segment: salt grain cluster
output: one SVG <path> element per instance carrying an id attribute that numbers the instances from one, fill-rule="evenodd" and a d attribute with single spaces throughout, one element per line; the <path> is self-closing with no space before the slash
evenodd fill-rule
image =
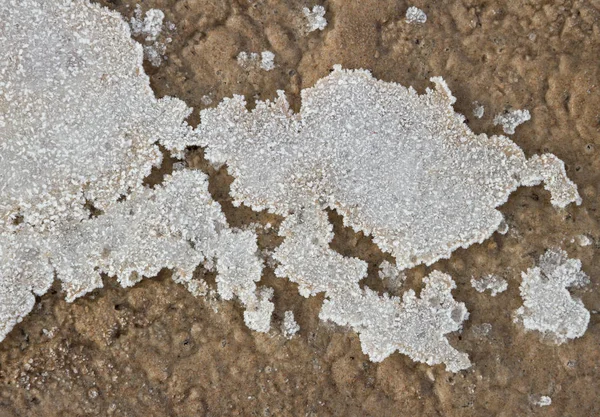
<path id="1" fill-rule="evenodd" d="M 242 68 L 247 69 L 256 68 L 260 68 L 266 71 L 269 71 L 275 68 L 274 60 L 275 56 L 273 52 L 269 51 L 264 51 L 260 53 L 250 52 L 252 53 L 241 51 L 237 56 L 237 62 Z"/>
<path id="2" fill-rule="evenodd" d="M 495 297 L 499 293 L 504 292 L 508 287 L 508 283 L 502 278 L 492 274 L 490 274 L 479 279 L 471 278 L 471 284 L 478 292 L 482 293 L 487 290 L 490 290 L 491 296 Z"/>
<path id="3" fill-rule="evenodd" d="M 295 320 L 294 315 L 292 311 L 285 311 L 283 320 L 281 328 L 283 334 L 287 339 L 291 339 L 300 329 L 300 327 Z"/>
<path id="4" fill-rule="evenodd" d="M 139 4 L 135 7 L 134 15 L 130 21 L 131 30 L 134 36 L 142 37 L 144 44 L 143 48 L 145 57 L 153 66 L 158 67 L 162 63 L 164 55 L 166 51 L 166 44 L 172 41 L 170 37 L 159 39 L 163 31 L 164 23 L 163 25 L 164 14 L 161 10 L 155 9 L 151 9 L 146 12 L 144 17 L 142 17 L 142 10 Z M 170 30 L 174 30 L 174 26 L 171 22 L 168 26 Z"/>
<path id="5" fill-rule="evenodd" d="M 319 5 L 314 5 L 312 10 L 306 7 L 303 8 L 303 13 L 306 18 L 307 22 L 307 29 L 309 33 L 316 30 L 324 30 L 327 25 L 327 21 L 325 17 L 326 10 L 323 6 Z"/>
<path id="6" fill-rule="evenodd" d="M 409 23 L 416 24 L 414 23 L 420 24 L 424 24 L 427 20 L 427 16 L 424 11 L 416 7 L 412 6 L 407 9 L 406 14 L 406 21 Z"/>
<path id="7" fill-rule="evenodd" d="M 515 134 L 515 128 L 521 124 L 527 121 L 531 118 L 530 114 L 528 110 L 515 110 L 510 112 L 499 114 L 494 118 L 494 125 L 501 125 L 505 134 Z"/>
<path id="8" fill-rule="evenodd" d="M 56 277 L 61 280 L 68 302 L 102 285 L 101 273 L 116 276 L 123 286 L 133 285 L 143 277 L 156 275 L 163 267 L 173 270 L 173 278 L 198 294 L 206 284 L 192 277 L 195 269 L 200 264 L 211 264 L 217 272 L 217 290 L 223 299 L 237 298 L 246 306 L 245 321 L 254 330 L 267 331 L 273 309 L 268 290 L 255 288 L 262 271 L 254 232 L 230 230 L 220 207 L 209 195 L 206 175 L 198 171 L 179 170 L 153 190 L 142 187 L 142 181 L 161 160 L 161 154 L 154 142 L 172 143 L 186 140 L 193 133 L 184 121 L 190 111 L 183 102 L 171 98 L 155 99 L 143 70 L 141 46 L 131 40 L 128 27 L 117 14 L 82 0 L 64 3 L 26 0 L 0 4 L 6 30 L 0 32 L 0 49 L 7 52 L 7 59 L 0 62 L 0 104 L 5 110 L 0 130 L 0 292 L 0 340 L 32 309 L 36 295 L 44 295 Z M 93 218 L 87 204 L 97 209 Z"/>
<path id="9" fill-rule="evenodd" d="M 558 344 L 583 336 L 587 328 L 590 318 L 590 314 L 581 301 L 572 297 L 567 288 L 572 287 L 581 287 L 590 283 L 586 274 L 581 271 L 581 261 L 574 259 L 569 259 L 567 253 L 560 250 L 549 250 L 540 257 L 538 265 L 522 273 L 522 282 L 520 288 L 520 292 L 523 299 L 523 306 L 516 311 L 515 320 L 523 324 L 526 329 L 540 332 Z"/>

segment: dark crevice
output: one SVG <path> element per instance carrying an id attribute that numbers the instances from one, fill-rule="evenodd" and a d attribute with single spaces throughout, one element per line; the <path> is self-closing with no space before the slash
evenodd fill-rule
<path id="1" fill-rule="evenodd" d="M 104 214 L 104 211 L 95 207 L 92 201 L 86 199 L 85 202 L 84 206 L 87 211 L 88 209 L 89 215 L 89 219 L 94 218 Z"/>
<path id="2" fill-rule="evenodd" d="M 330 244 L 330 248 L 335 251 L 346 257 L 354 257 L 362 260 L 366 262 L 368 266 L 367 271 L 367 277 L 360 282 L 361 288 L 367 287 L 381 295 L 386 292 L 390 292 L 390 288 L 386 284 L 378 275 L 380 263 L 386 260 L 395 265 L 395 261 L 392 256 L 383 252 L 373 241 L 372 236 L 367 236 L 362 232 L 355 232 L 351 227 L 343 225 L 343 216 L 334 210 L 328 209 L 327 212 L 329 220 L 333 227 L 334 237 Z"/>
<path id="3" fill-rule="evenodd" d="M 173 165 L 177 162 L 181 162 L 177 159 L 172 157 L 169 151 L 161 145 L 159 143 L 158 146 L 163 156 L 162 163 L 158 166 L 153 167 L 150 174 L 145 178 L 144 177 L 143 185 L 148 186 L 151 188 L 155 188 L 157 184 L 158 185 L 163 183 L 165 176 L 172 174 L 173 170 Z"/>

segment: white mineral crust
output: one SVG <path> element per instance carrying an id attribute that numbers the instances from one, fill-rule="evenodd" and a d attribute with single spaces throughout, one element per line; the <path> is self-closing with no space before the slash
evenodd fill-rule
<path id="1" fill-rule="evenodd" d="M 590 318 L 590 313 L 585 307 L 581 300 L 572 297 L 567 288 L 572 287 L 581 287 L 589 284 L 589 279 L 585 273 L 581 271 L 581 261 L 577 259 L 569 259 L 567 253 L 560 250 L 549 250 L 541 256 L 538 265 L 522 273 L 522 280 L 520 291 L 523 302 L 523 306 L 516 310 L 515 320 L 522 323 L 527 330 L 534 330 L 540 332 L 554 340 L 557 344 L 561 344 L 569 340 L 583 336 L 587 328 Z"/>

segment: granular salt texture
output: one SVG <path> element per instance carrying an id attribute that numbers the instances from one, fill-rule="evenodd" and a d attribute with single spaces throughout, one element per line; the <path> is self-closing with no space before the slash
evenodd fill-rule
<path id="1" fill-rule="evenodd" d="M 260 53 L 241 51 L 237 56 L 237 62 L 241 67 L 245 69 L 256 68 L 260 68 L 266 71 L 269 71 L 275 68 L 274 61 L 275 55 L 270 51 L 264 51 Z"/>
<path id="2" fill-rule="evenodd" d="M 494 125 L 501 125 L 505 134 L 515 134 L 515 128 L 526 121 L 530 120 L 530 114 L 528 110 L 515 110 L 510 112 L 502 114 L 498 114 L 494 119 Z"/>
<path id="3" fill-rule="evenodd" d="M 569 259 L 567 253 L 560 250 L 549 250 L 540 257 L 539 265 L 522 273 L 522 282 L 520 288 L 520 292 L 523 299 L 523 306 L 516 310 L 515 321 L 522 323 L 526 329 L 542 332 L 558 344 L 562 344 L 570 339 L 581 337 L 585 332 L 589 323 L 590 315 L 581 300 L 572 297 L 567 288 L 572 287 L 579 287 L 589 284 L 589 280 L 586 274 L 581 271 L 581 261 L 576 259 Z"/>
<path id="4" fill-rule="evenodd" d="M 143 48 L 145 57 L 153 66 L 158 67 L 162 62 L 166 47 L 165 43 L 157 41 L 163 30 L 164 11 L 156 9 L 151 9 L 146 12 L 144 18 L 142 18 L 142 10 L 139 4 L 135 7 L 134 16 L 129 20 L 133 36 L 143 36 L 146 43 Z M 170 37 L 166 40 L 170 42 Z"/>
<path id="5" fill-rule="evenodd" d="M 275 68 L 274 60 L 275 56 L 273 52 L 269 51 L 263 51 L 261 54 L 261 62 L 260 66 L 263 70 L 268 71 L 269 71 Z"/>
<path id="6" fill-rule="evenodd" d="M 425 285 L 418 299 L 413 290 L 406 291 L 401 299 L 397 297 L 379 296 L 373 290 L 356 288 L 351 291 L 341 292 L 325 299 L 320 316 L 322 320 L 331 320 L 340 325 L 349 325 L 359 333 L 362 350 L 373 361 L 377 362 L 381 361 L 397 350 L 414 360 L 432 365 L 443 363 L 448 371 L 455 372 L 468 368 L 471 364 L 466 353 L 459 352 L 450 345 L 444 335 L 461 329 L 462 323 L 469 315 L 464 303 L 458 303 L 452 298 L 451 289 L 456 287 L 451 277 L 438 271 L 434 271 L 422 281 Z"/>
<path id="7" fill-rule="evenodd" d="M 406 14 L 406 21 L 413 24 L 415 23 L 422 24 L 426 22 L 427 18 L 427 16 L 424 11 L 416 7 L 412 6 L 407 9 Z"/>
<path id="8" fill-rule="evenodd" d="M 99 210 L 107 210 L 115 204 L 118 198 L 140 187 L 144 178 L 162 161 L 161 153 L 155 143 L 160 140 L 167 142 L 183 138 L 192 132 L 184 121 L 191 111 L 182 101 L 173 98 L 155 99 L 142 66 L 142 46 L 131 40 L 129 28 L 117 13 L 83 1 L 65 2 L 24 0 L 0 2 L 0 12 L 4 28 L 0 33 L 0 49 L 6 54 L 0 62 L 0 132 L 0 233 L 33 224 L 40 229 L 58 227 L 65 221 L 86 219 L 90 213 L 85 207 L 86 200 Z"/>
<path id="9" fill-rule="evenodd" d="M 455 100 L 441 78 L 433 78 L 437 88 L 421 95 L 400 85 L 376 80 L 365 70 L 348 71 L 336 66 L 330 75 L 318 81 L 314 87 L 302 91 L 301 113 L 293 114 L 282 91 L 274 102 L 258 102 L 250 113 L 242 96 L 225 99 L 217 108 L 202 110 L 201 115 L 203 122 L 199 127 L 199 144 L 207 146 L 206 157 L 215 164 L 226 164 L 235 181 L 230 185 L 235 204 L 245 203 L 257 211 L 265 209 L 284 216 L 308 206 L 334 209 L 344 216 L 344 225 L 371 235 L 378 246 L 395 257 L 399 270 L 422 263 L 430 264 L 441 258 L 449 257 L 452 251 L 487 239 L 503 222 L 503 216 L 497 209 L 520 184 L 534 185 L 543 180 L 552 193 L 552 202 L 561 207 L 573 201 L 580 202 L 576 187 L 566 176 L 562 162 L 552 155 L 535 156 L 528 161 L 520 148 L 506 137 L 476 135 L 463 123 L 464 117 L 455 113 L 451 105 Z"/>
<path id="10" fill-rule="evenodd" d="M 431 283 L 438 296 L 442 286 L 432 284 L 442 280 L 448 289 L 443 294 L 447 302 L 433 309 L 425 309 L 427 298 L 418 300 L 408 292 L 402 308 L 395 300 L 361 289 L 357 282 L 366 277 L 367 265 L 361 260 L 345 257 L 328 248 L 334 234 L 324 209 L 334 209 L 344 216 L 344 225 L 371 235 L 378 246 L 394 256 L 399 269 L 448 257 L 453 250 L 483 241 L 504 224 L 502 214 L 496 210 L 521 183 L 534 184 L 544 181 L 553 194 L 553 202 L 559 206 L 580 201 L 575 185 L 567 179 L 562 162 L 552 155 L 537 156 L 528 161 L 520 148 L 504 136 L 475 135 L 453 109 L 454 98 L 442 78 L 433 78 L 437 88 L 419 96 L 413 89 L 373 79 L 367 70 L 346 71 L 337 66 L 330 75 L 302 92 L 302 106 L 299 114 L 292 112 L 282 91 L 273 102 L 258 102 L 250 113 L 242 96 L 225 99 L 217 108 L 202 110 L 197 143 L 206 147 L 205 156 L 215 165 L 227 164 L 228 171 L 234 178 L 230 192 L 236 205 L 243 203 L 258 211 L 265 209 L 285 217 L 279 232 L 285 239 L 273 254 L 277 276 L 286 277 L 299 285 L 299 293 L 307 297 L 324 291 L 326 299 L 321 318 L 352 326 L 360 333 L 364 351 L 374 360 L 381 360 L 396 349 L 426 363 L 446 363 L 450 370 L 468 367 L 468 358 L 448 346 L 443 334 L 456 330 L 467 316 L 466 310 L 450 303 L 450 282 L 436 274 Z M 414 315 L 430 314 L 434 324 L 428 335 L 417 337 L 398 330 L 409 328 Z M 383 311 L 403 317 L 400 323 L 375 321 L 369 314 Z"/>
<path id="11" fill-rule="evenodd" d="M 481 293 L 487 290 L 490 290 L 491 296 L 495 297 L 499 293 L 504 292 L 508 287 L 508 283 L 503 279 L 495 275 L 491 274 L 478 279 L 472 278 L 471 283 L 474 289 Z"/>
<path id="12" fill-rule="evenodd" d="M 484 106 L 477 102 L 473 102 L 473 115 L 477 118 L 482 118 L 485 112 L 485 110 Z"/>
<path id="13" fill-rule="evenodd" d="M 130 23 L 133 35 L 138 36 L 145 36 L 145 40 L 148 42 L 152 42 L 156 40 L 162 31 L 163 26 L 164 12 L 157 9 L 151 9 L 146 12 L 144 17 L 142 20 L 142 11 L 140 5 L 136 5 L 134 13 L 134 17 L 131 18 Z"/>
<path id="14" fill-rule="evenodd" d="M 0 11 L 7 30 L 0 33 L 0 45 L 10 56 L 0 63 L 0 103 L 6 110 L 0 132 L 0 190 L 2 197 L 0 204 L 0 341 L 33 307 L 36 295 L 44 295 L 56 277 L 61 280 L 68 302 L 102 286 L 101 273 L 117 276 L 122 286 L 132 286 L 143 277 L 156 275 L 163 267 L 173 270 L 173 278 L 198 294 L 207 284 L 193 278 L 194 268 L 204 263 L 213 264 L 217 271 L 217 288 L 224 299 L 238 298 L 247 308 L 247 325 L 257 330 L 267 332 L 273 307 L 267 289 L 257 290 L 256 283 L 261 277 L 262 266 L 254 232 L 230 230 L 220 207 L 209 195 L 206 175 L 198 171 L 176 171 L 153 190 L 141 187 L 142 180 L 162 158 L 154 141 L 181 145 L 193 131 L 183 121 L 190 111 L 182 101 L 168 98 L 156 100 L 141 66 L 142 52 L 139 45 L 131 41 L 128 27 L 117 14 L 82 0 L 62 3 L 27 0 L 0 4 Z M 90 219 L 85 200 L 103 212 Z"/>
<path id="15" fill-rule="evenodd" d="M 387 280 L 390 287 L 396 290 L 401 286 L 406 279 L 406 277 L 404 273 L 398 269 L 396 265 L 385 260 L 380 263 L 378 274 L 379 278 L 383 280 Z"/>
<path id="16" fill-rule="evenodd" d="M 295 320 L 294 315 L 292 311 L 284 311 L 284 317 L 281 328 L 283 336 L 287 338 L 287 339 L 291 339 L 300 329 L 300 327 Z"/>
<path id="17" fill-rule="evenodd" d="M 468 355 L 455 350 L 443 335 L 460 329 L 463 321 L 469 317 L 464 304 L 455 302 L 449 291 L 456 286 L 449 276 L 436 271 L 423 281 L 426 285 L 419 300 L 412 290 L 406 292 L 401 300 L 396 297 L 380 296 L 368 289 L 361 289 L 358 282 L 367 276 L 367 263 L 358 259 L 345 257 L 329 248 L 329 244 L 333 238 L 332 227 L 329 223 L 325 212 L 315 209 L 298 211 L 287 217 L 280 227 L 280 234 L 287 239 L 275 250 L 274 257 L 280 264 L 275 271 L 277 276 L 286 277 L 299 285 L 299 293 L 306 297 L 325 291 L 325 301 L 319 317 L 323 320 L 330 320 L 340 325 L 350 326 L 359 333 L 363 352 L 373 361 L 381 361 L 397 350 L 409 356 L 414 360 L 431 364 L 444 363 L 449 371 L 455 372 L 470 367 Z"/>
<path id="18" fill-rule="evenodd" d="M 0 266 L 0 322 L 5 323 L 0 330 L 0 340 L 33 306 L 34 298 L 32 294 L 41 295 L 48 289 L 56 275 L 66 293 L 67 302 L 102 286 L 101 273 L 116 276 L 123 287 L 132 286 L 145 276 L 154 276 L 163 268 L 172 269 L 174 281 L 188 286 L 193 293 L 202 284 L 193 278 L 193 271 L 207 259 L 213 260 L 217 273 L 217 290 L 223 299 L 238 298 L 247 308 L 246 324 L 255 330 L 268 331 L 273 305 L 264 293 L 265 289 L 257 291 L 256 282 L 260 280 L 263 262 L 257 256 L 256 234 L 249 232 L 230 229 L 218 203 L 210 197 L 206 175 L 199 171 L 181 170 L 166 178 L 163 184 L 153 189 L 144 188 L 133 192 L 125 202 L 117 204 L 104 214 L 88 220 L 70 223 L 55 233 L 29 233 L 26 229 L 13 234 L 0 235 L 0 251 L 2 262 Z"/>
<path id="19" fill-rule="evenodd" d="M 326 10 L 323 6 L 319 5 L 314 5 L 312 10 L 306 7 L 303 8 L 303 13 L 306 18 L 307 22 L 307 29 L 309 33 L 316 30 L 324 30 L 327 25 L 327 21 L 325 17 Z"/>

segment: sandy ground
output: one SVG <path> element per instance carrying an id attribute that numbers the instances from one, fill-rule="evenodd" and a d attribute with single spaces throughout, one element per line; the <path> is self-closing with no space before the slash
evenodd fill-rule
<path id="1" fill-rule="evenodd" d="M 301 0 L 157 0 L 139 1 L 101 0 L 103 4 L 130 17 L 137 2 L 143 9 L 160 8 L 175 26 L 161 67 L 146 66 L 156 94 L 180 97 L 195 109 L 190 122 L 199 123 L 198 111 L 232 94 L 244 94 L 249 100 L 273 98 L 277 89 L 285 89 L 297 109 L 300 103 L 299 91 L 329 73 L 333 64 L 370 69 L 376 78 L 411 85 L 423 93 L 431 76 L 442 75 L 457 98 L 456 108 L 475 132 L 502 133 L 492 122 L 494 115 L 509 109 L 529 109 L 533 119 L 520 127 L 512 138 L 528 154 L 553 152 L 566 162 L 568 174 L 578 185 L 584 204 L 557 211 L 550 206 L 549 194 L 540 187 L 519 189 L 501 209 L 511 230 L 428 267 L 418 267 L 408 271 L 408 280 L 399 292 L 420 286 L 421 279 L 434 268 L 451 274 L 458 285 L 454 298 L 466 303 L 471 315 L 460 334 L 450 335 L 451 344 L 468 353 L 475 366 L 456 375 L 445 372 L 442 366 L 428 367 L 397 353 L 377 365 L 366 360 L 355 333 L 318 321 L 321 298 L 304 299 L 297 294 L 296 286 L 266 270 L 263 282 L 275 288 L 276 312 L 270 334 L 253 333 L 244 326 L 241 309 L 234 303 L 196 298 L 170 280 L 168 270 L 125 291 L 111 278 L 105 278 L 105 288 L 67 305 L 58 285 L 38 302 L 33 312 L 0 345 L 0 416 L 499 416 L 600 416 L 600 229 L 599 224 L 600 156 L 600 1 L 489 1 L 475 0 L 426 2 L 335 0 L 318 2 L 326 6 L 327 29 L 306 34 L 301 7 L 316 4 Z M 511 313 L 522 304 L 518 292 L 521 274 L 549 247 L 560 247 L 582 262 L 593 283 L 585 290 L 573 291 L 592 313 L 586 336 L 558 347 L 540 340 L 538 334 L 525 332 L 511 321 Z M 227 195 L 230 179 L 225 170 L 213 171 L 199 149 L 188 152 L 187 165 L 210 173 L 212 194 L 222 205 L 232 226 L 271 222 L 274 226 L 269 232 L 259 228 L 261 248 L 270 249 L 280 243 L 276 235 L 277 217 L 233 207 Z M 370 274 L 365 284 L 378 290 L 390 289 L 376 277 L 376 267 L 385 257 L 367 237 L 342 227 L 339 215 L 330 212 L 336 230 L 335 250 L 368 261 Z M 469 279 L 491 273 L 499 274 L 510 282 L 508 290 L 494 298 L 474 291 Z M 271 71 L 240 68 L 235 58 L 240 51 L 257 52 L 274 51 L 276 68 Z M 290 341 L 278 331 L 285 310 L 293 310 L 302 330 Z M 421 7 L 429 18 L 424 25 L 407 25 L 403 16 L 409 5 Z M 172 168 L 170 160 L 147 181 L 154 184 Z M 570 240 L 583 233 L 595 242 L 585 248 Z M 486 106 L 483 118 L 473 118 L 474 100 Z M 552 405 L 542 408 L 532 403 L 542 395 L 552 397 Z"/>

